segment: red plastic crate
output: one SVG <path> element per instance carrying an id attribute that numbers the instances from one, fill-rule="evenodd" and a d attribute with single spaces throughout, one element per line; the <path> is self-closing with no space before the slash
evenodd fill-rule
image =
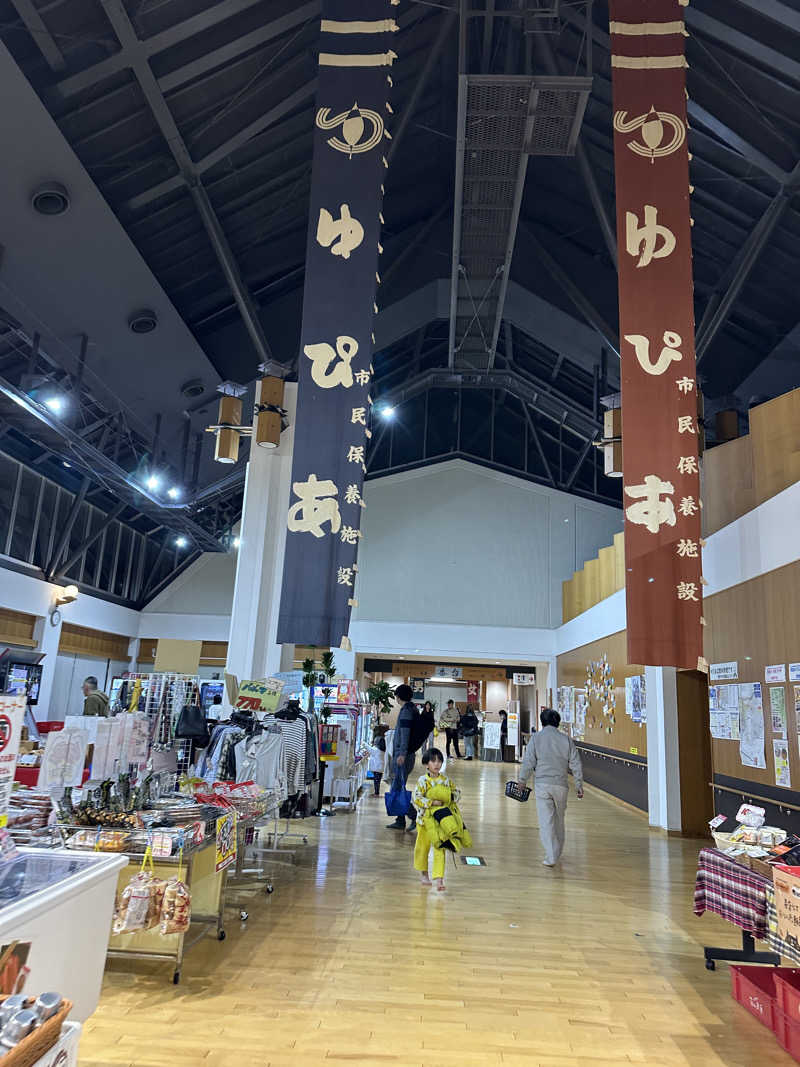
<path id="1" fill-rule="evenodd" d="M 776 968 L 774 972 L 776 981 L 775 986 L 777 1006 L 796 1023 L 800 1024 L 800 969 L 792 968 Z"/>
<path id="2" fill-rule="evenodd" d="M 800 1062 L 800 1022 L 796 1022 L 776 1005 L 774 1010 L 775 1022 L 774 1028 L 777 1039 L 782 1048 L 790 1054 L 796 1061 Z"/>
<path id="3" fill-rule="evenodd" d="M 770 1029 L 774 1031 L 774 1019 L 777 1006 L 775 986 L 774 969 L 770 967 L 748 966 L 732 966 L 730 968 L 732 987 L 732 996 L 757 1019 Z"/>

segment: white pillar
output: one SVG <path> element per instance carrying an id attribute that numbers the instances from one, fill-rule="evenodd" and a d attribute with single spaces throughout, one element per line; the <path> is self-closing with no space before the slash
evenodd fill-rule
<path id="1" fill-rule="evenodd" d="M 226 670 L 241 680 L 269 676 L 281 670 L 282 648 L 276 642 L 287 528 L 286 521 L 289 505 L 297 393 L 297 385 L 286 383 L 283 406 L 288 410 L 289 426 L 281 435 L 279 446 L 273 449 L 256 446 L 253 438 L 247 469 Z"/>
<path id="2" fill-rule="evenodd" d="M 676 669 L 671 667 L 646 667 L 648 800 L 649 822 L 652 827 L 678 831 L 682 830 L 678 718 Z"/>
<path id="3" fill-rule="evenodd" d="M 334 660 L 336 668 L 336 675 L 344 679 L 349 680 L 355 678 L 355 673 L 356 653 L 352 651 L 346 651 L 340 648 L 331 649 L 334 655 Z"/>
<path id="4" fill-rule="evenodd" d="M 56 717 L 51 714 L 50 708 L 62 625 L 60 618 L 55 626 L 51 624 L 50 615 L 43 617 L 38 617 L 34 630 L 34 638 L 37 643 L 36 651 L 45 654 L 42 663 L 42 676 L 37 705 L 35 709 L 34 716 L 37 721 L 43 721 Z"/>

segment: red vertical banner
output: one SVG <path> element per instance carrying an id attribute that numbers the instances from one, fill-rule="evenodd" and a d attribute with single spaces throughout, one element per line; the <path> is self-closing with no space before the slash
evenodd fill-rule
<path id="1" fill-rule="evenodd" d="M 698 413 L 695 352 L 683 8 L 688 0 L 610 0 L 618 254 L 628 661 L 634 663 L 696 669 L 702 654 L 702 599 Z"/>

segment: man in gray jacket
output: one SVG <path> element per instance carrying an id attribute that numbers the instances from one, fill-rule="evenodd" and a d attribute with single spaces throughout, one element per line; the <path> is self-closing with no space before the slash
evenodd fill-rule
<path id="1" fill-rule="evenodd" d="M 565 817 L 568 793 L 568 771 L 571 771 L 575 780 L 576 794 L 579 799 L 583 797 L 583 779 L 581 759 L 573 740 L 559 730 L 560 716 L 555 710 L 544 708 L 540 714 L 542 729 L 531 737 L 526 749 L 521 768 L 520 782 L 523 786 L 535 773 L 535 793 L 541 840 L 545 853 L 544 865 L 550 867 L 557 865 L 563 851 L 565 835 Z"/>

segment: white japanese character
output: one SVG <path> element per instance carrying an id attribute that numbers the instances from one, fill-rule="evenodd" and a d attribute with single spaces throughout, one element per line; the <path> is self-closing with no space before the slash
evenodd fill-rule
<path id="1" fill-rule="evenodd" d="M 365 456 L 365 446 L 350 446 L 348 451 L 347 460 L 352 463 L 361 463 L 363 464 Z"/>
<path id="2" fill-rule="evenodd" d="M 316 474 L 311 473 L 307 482 L 293 482 L 293 492 L 301 499 L 290 508 L 288 515 L 288 529 L 293 532 L 311 532 L 317 539 L 324 536 L 322 525 L 326 522 L 330 522 L 330 532 L 337 533 L 341 526 L 341 519 L 337 500 L 338 490 L 332 480 L 318 481 Z"/>
<path id="3" fill-rule="evenodd" d="M 341 541 L 348 544 L 355 545 L 362 535 L 360 531 L 352 527 L 346 525 L 342 527 L 340 534 Z"/>
<path id="4" fill-rule="evenodd" d="M 682 539 L 678 542 L 676 551 L 678 556 L 682 558 L 698 558 L 698 545 L 695 541 L 687 539 Z"/>
<path id="5" fill-rule="evenodd" d="M 624 339 L 633 345 L 637 359 L 643 370 L 652 375 L 660 375 L 664 373 L 672 362 L 682 360 L 682 353 L 677 350 L 683 342 L 680 335 L 672 331 L 665 331 L 663 335 L 663 347 L 658 358 L 654 364 L 650 360 L 650 339 L 642 335 L 625 335 Z"/>
<path id="6" fill-rule="evenodd" d="M 658 533 L 662 523 L 674 527 L 676 520 L 673 502 L 668 496 L 674 492 L 674 487 L 671 482 L 662 481 L 657 475 L 645 475 L 644 484 L 624 487 L 624 493 L 638 501 L 628 506 L 625 512 L 627 518 L 633 523 L 643 525 L 652 533 Z M 668 499 L 662 500 L 661 495 L 666 495 Z"/>
<path id="7" fill-rule="evenodd" d="M 356 484 L 352 484 L 347 486 L 345 494 L 345 502 L 348 504 L 360 504 L 362 500 L 361 492 Z"/>
<path id="8" fill-rule="evenodd" d="M 698 506 L 693 497 L 693 496 L 682 497 L 679 507 L 680 514 L 684 516 L 690 516 L 694 514 L 698 511 Z"/>
<path id="9" fill-rule="evenodd" d="M 352 251 L 356 249 L 362 242 L 364 235 L 363 225 L 356 219 L 351 216 L 348 204 L 342 204 L 340 208 L 340 217 L 337 221 L 325 207 L 320 210 L 316 236 L 317 243 L 326 248 L 330 247 L 331 254 L 347 259 Z"/>
<path id="10" fill-rule="evenodd" d="M 694 420 L 692 416 L 678 416 L 678 433 L 695 433 Z"/>
<path id="11" fill-rule="evenodd" d="M 352 586 L 353 584 L 353 569 L 348 567 L 339 567 L 337 575 L 337 584 L 341 585 Z"/>
<path id="12" fill-rule="evenodd" d="M 362 407 L 356 407 L 352 409 L 351 420 L 351 424 L 357 424 L 366 425 L 366 408 Z"/>
<path id="13" fill-rule="evenodd" d="M 677 468 L 679 473 L 684 474 L 694 474 L 698 473 L 698 465 L 696 457 L 692 456 L 684 457 L 683 456 L 679 458 Z"/>
<path id="14" fill-rule="evenodd" d="M 689 393 L 694 389 L 695 383 L 693 379 L 684 376 L 680 379 L 676 380 L 679 389 L 684 395 Z"/>
<path id="15" fill-rule="evenodd" d="M 680 582 L 677 587 L 677 595 L 679 600 L 699 602 L 696 595 L 697 589 L 696 583 L 686 582 Z"/>
<path id="16" fill-rule="evenodd" d="M 304 353 L 312 361 L 311 378 L 321 388 L 329 389 L 340 385 L 349 388 L 353 385 L 353 373 L 351 367 L 351 361 L 358 352 L 359 345 L 354 338 L 346 335 L 336 337 L 336 348 L 327 343 L 312 344 L 304 346 Z M 330 365 L 338 356 L 340 360 L 331 370 Z"/>
<path id="17" fill-rule="evenodd" d="M 626 212 L 626 251 L 634 257 L 641 253 L 637 268 L 647 267 L 654 258 L 665 258 L 675 250 L 676 238 L 670 229 L 657 223 L 657 208 L 650 205 L 644 205 L 644 224 L 640 227 L 637 215 L 632 212 Z M 656 243 L 659 236 L 664 242 L 657 250 Z"/>

